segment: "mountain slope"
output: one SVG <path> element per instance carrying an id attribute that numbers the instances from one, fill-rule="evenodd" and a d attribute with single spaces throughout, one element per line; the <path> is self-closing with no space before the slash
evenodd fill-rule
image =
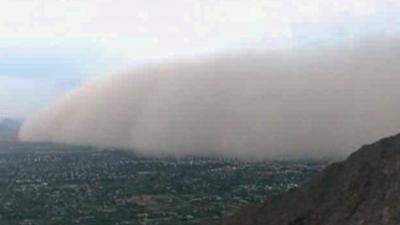
<path id="1" fill-rule="evenodd" d="M 329 166 L 309 183 L 301 187 L 282 194 L 266 201 L 262 204 L 245 207 L 232 216 L 227 216 L 217 223 L 221 225 L 328 225 L 395 225 L 400 224 L 400 134 L 395 136 L 383 139 L 373 144 L 364 146 L 358 151 L 354 153 L 346 160 Z"/>
<path id="2" fill-rule="evenodd" d="M 17 121 L 8 118 L 4 118 L 0 123 L 0 141 L 5 141 L 9 142 L 18 141 L 18 132 L 20 125 L 21 124 Z"/>

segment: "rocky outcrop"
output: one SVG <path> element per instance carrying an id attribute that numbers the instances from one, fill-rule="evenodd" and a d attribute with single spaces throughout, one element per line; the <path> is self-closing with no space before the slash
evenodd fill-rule
<path id="1" fill-rule="evenodd" d="M 348 157 L 345 161 L 332 164 L 304 186 L 288 191 L 268 200 L 261 204 L 244 207 L 236 213 L 230 216 L 226 216 L 216 224 L 221 225 L 346 225 L 400 225 L 400 135 L 396 135 L 365 146 Z"/>

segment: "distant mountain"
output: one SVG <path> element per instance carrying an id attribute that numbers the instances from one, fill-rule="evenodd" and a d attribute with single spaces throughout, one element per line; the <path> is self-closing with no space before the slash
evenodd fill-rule
<path id="1" fill-rule="evenodd" d="M 233 215 L 227 216 L 216 224 L 221 225 L 396 225 L 400 224 L 400 133 L 399 135 L 383 139 L 373 144 L 364 146 L 358 151 L 354 153 L 346 160 L 329 166 L 307 184 L 299 188 L 291 190 L 257 205 L 246 206 Z"/>
<path id="2" fill-rule="evenodd" d="M 4 118 L 4 119 L 0 121 L 0 141 L 5 141 L 9 142 L 18 141 L 18 134 L 19 128 L 21 125 L 22 124 L 18 121 L 8 118 Z"/>

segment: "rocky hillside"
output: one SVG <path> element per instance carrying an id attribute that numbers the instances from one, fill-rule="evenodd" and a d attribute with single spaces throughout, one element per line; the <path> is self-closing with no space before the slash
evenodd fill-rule
<path id="1" fill-rule="evenodd" d="M 221 225 L 346 225 L 400 225 L 400 134 L 395 136 L 383 139 L 373 144 L 364 146 L 358 151 L 352 154 L 347 160 L 328 166 L 325 170 L 306 185 L 282 194 L 266 201 L 262 204 L 245 207 L 235 214 L 224 218 L 216 224 Z"/>

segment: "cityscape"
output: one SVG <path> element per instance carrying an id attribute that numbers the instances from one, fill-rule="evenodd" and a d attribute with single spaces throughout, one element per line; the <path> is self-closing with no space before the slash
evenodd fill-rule
<path id="1" fill-rule="evenodd" d="M 201 224 L 205 221 L 212 221 L 236 211 L 243 205 L 261 202 L 269 197 L 298 186 L 308 180 L 327 165 L 327 161 L 309 161 L 305 160 L 289 161 L 245 161 L 233 159 L 198 157 L 170 158 L 156 158 L 140 156 L 129 151 L 119 150 L 108 150 L 90 147 L 49 144 L 11 143 L 0 143 L 0 224 L 5 225 L 140 225 L 157 225 Z"/>

